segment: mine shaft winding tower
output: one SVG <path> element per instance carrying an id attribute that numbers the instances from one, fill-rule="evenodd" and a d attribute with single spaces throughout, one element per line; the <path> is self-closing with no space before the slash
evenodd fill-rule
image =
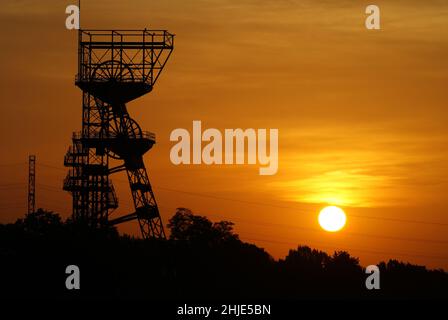
<path id="1" fill-rule="evenodd" d="M 82 91 L 82 131 L 73 133 L 72 144 L 64 158 L 64 165 L 70 168 L 63 185 L 64 190 L 71 192 L 73 199 L 73 220 L 96 227 L 106 227 L 133 220 L 138 220 L 143 238 L 166 238 L 159 211 L 143 160 L 143 156 L 155 143 L 155 134 L 142 130 L 138 123 L 130 117 L 125 104 L 151 92 L 173 50 L 174 42 L 174 35 L 165 30 L 145 30 L 79 30 L 78 67 L 75 83 Z M 135 211 L 111 220 L 110 213 L 118 207 L 118 200 L 110 176 L 121 171 L 126 171 L 133 200 Z M 110 159 L 118 159 L 121 165 L 110 167 Z"/>

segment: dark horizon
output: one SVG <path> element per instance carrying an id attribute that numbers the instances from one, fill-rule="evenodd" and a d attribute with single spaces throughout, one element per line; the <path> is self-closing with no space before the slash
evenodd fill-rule
<path id="1" fill-rule="evenodd" d="M 189 209 L 179 208 L 169 221 L 170 237 L 166 240 L 144 240 L 121 235 L 112 229 L 91 229 L 73 221 L 62 221 L 57 214 L 39 210 L 9 225 L 0 224 L 0 239 L 3 244 L 2 284 L 1 297 L 8 299 L 34 299 L 37 292 L 40 299 L 91 301 L 97 299 L 150 299 L 154 302 L 205 300 L 210 302 L 231 298 L 236 301 L 247 299 L 299 300 L 346 299 L 352 301 L 375 301 L 413 299 L 447 299 L 448 273 L 441 270 L 432 270 L 394 260 L 378 263 L 381 274 L 381 290 L 366 290 L 365 283 L 367 276 L 358 259 L 343 251 L 334 252 L 330 255 L 306 246 L 298 246 L 290 250 L 284 259 L 275 260 L 263 249 L 240 240 L 230 221 L 211 221 L 204 217 L 194 215 Z M 66 290 L 61 284 L 64 279 L 63 271 L 69 262 L 76 262 L 82 272 L 82 290 Z M 148 290 L 148 286 L 155 287 L 159 290 Z"/>
<path id="2" fill-rule="evenodd" d="M 144 160 L 164 225 L 178 206 L 182 206 L 213 219 L 234 221 L 240 237 L 265 248 L 276 258 L 285 257 L 292 246 L 300 242 L 324 251 L 345 250 L 359 257 L 364 266 L 395 257 L 419 265 L 448 270 L 447 161 L 448 132 L 446 126 L 448 27 L 448 5 L 442 1 L 376 1 L 383 13 L 381 30 L 375 31 L 365 29 L 365 6 L 347 1 L 317 5 L 312 1 L 264 1 L 260 5 L 248 0 L 233 3 L 229 0 L 219 0 L 212 3 L 173 0 L 162 2 L 135 0 L 126 2 L 98 0 L 83 3 L 82 27 L 93 29 L 166 29 L 176 34 L 176 49 L 152 92 L 128 105 L 129 114 L 143 129 L 156 133 L 157 141 Z M 0 93 L 3 97 L 0 139 L 3 151 L 0 163 L 0 223 L 14 222 L 26 212 L 27 162 L 29 153 L 37 155 L 36 206 L 59 212 L 66 219 L 72 212 L 70 195 L 61 188 L 67 172 L 63 160 L 73 132 L 81 129 L 81 91 L 74 84 L 77 67 L 77 32 L 65 28 L 65 8 L 70 2 L 6 0 L 0 8 L 0 35 L 8 45 L 0 51 L 3 74 L 0 81 Z M 174 165 L 170 159 L 170 134 L 179 127 L 191 131 L 194 120 L 202 121 L 203 129 L 216 128 L 221 132 L 229 128 L 279 128 L 279 171 L 273 176 L 259 176 L 259 165 Z M 345 210 L 348 222 L 340 232 L 326 232 L 318 223 L 320 209 L 331 204 Z M 126 176 L 112 177 L 120 203 L 110 219 L 134 212 Z M 140 228 L 133 222 L 119 226 L 119 231 L 137 236 Z"/>

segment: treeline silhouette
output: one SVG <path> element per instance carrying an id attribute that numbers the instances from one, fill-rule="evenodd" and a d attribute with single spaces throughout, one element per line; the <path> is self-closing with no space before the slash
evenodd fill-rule
<path id="1" fill-rule="evenodd" d="M 168 224 L 170 236 L 168 240 L 144 240 L 125 235 L 120 235 L 115 228 L 93 229 L 69 220 L 63 221 L 58 214 L 41 209 L 11 224 L 0 224 L 1 298 L 45 298 L 68 299 L 103 298 L 127 298 L 167 300 L 198 299 L 210 300 L 248 298 L 257 299 L 329 299 L 336 298 L 365 299 L 448 298 L 448 274 L 442 270 L 429 270 L 423 266 L 419 266 L 393 260 L 379 263 L 381 290 L 367 290 L 365 286 L 366 275 L 358 259 L 343 251 L 336 252 L 332 255 L 304 246 L 291 249 L 285 259 L 275 260 L 263 249 L 253 244 L 242 242 L 233 229 L 234 224 L 228 221 L 212 222 L 206 217 L 195 215 L 188 209 L 178 208 Z M 65 267 L 73 264 L 80 268 L 81 290 L 67 290 L 65 286 Z"/>

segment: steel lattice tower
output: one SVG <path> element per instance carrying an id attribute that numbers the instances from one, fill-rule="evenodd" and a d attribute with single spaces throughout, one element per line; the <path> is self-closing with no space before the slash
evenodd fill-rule
<path id="1" fill-rule="evenodd" d="M 165 233 L 157 205 L 143 160 L 143 155 L 155 144 L 155 134 L 142 130 L 135 120 L 130 117 L 126 107 L 127 103 L 151 91 L 173 50 L 174 36 L 165 30 L 83 30 L 79 30 L 78 71 L 75 83 L 82 91 L 83 96 L 82 107 L 82 131 L 72 135 L 73 142 L 64 159 L 64 165 L 71 168 L 64 182 L 64 190 L 71 192 L 73 199 L 73 220 L 96 227 L 103 227 L 137 219 L 144 238 L 165 238 Z M 118 207 L 118 200 L 109 175 L 121 171 L 126 171 L 136 211 L 113 219 L 109 218 L 110 213 Z M 110 158 L 122 161 L 121 165 L 111 168 L 108 163 Z"/>
<path id="2" fill-rule="evenodd" d="M 30 155 L 29 158 L 29 169 L 28 190 L 28 214 L 35 213 L 35 195 L 36 187 L 35 189 L 36 175 L 36 167 L 35 169 L 36 161 L 36 156 L 34 155 Z"/>

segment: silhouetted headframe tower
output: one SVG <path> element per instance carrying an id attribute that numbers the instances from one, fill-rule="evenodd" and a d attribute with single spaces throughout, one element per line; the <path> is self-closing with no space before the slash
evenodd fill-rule
<path id="1" fill-rule="evenodd" d="M 35 193 L 36 187 L 35 189 L 36 177 L 36 156 L 34 155 L 29 155 L 29 164 L 28 195 L 28 205 L 27 209 L 28 214 L 36 213 L 35 212 Z"/>
<path id="2" fill-rule="evenodd" d="M 83 92 L 82 111 L 82 130 L 73 134 L 73 142 L 64 159 L 64 165 L 71 168 L 64 182 L 64 190 L 71 192 L 73 199 L 73 220 L 97 227 L 109 226 L 137 219 L 144 238 L 165 238 L 165 233 L 157 205 L 143 160 L 143 156 L 155 144 L 155 134 L 143 131 L 136 121 L 131 118 L 125 104 L 150 92 L 151 92 L 173 49 L 174 35 L 164 30 L 145 30 L 79 30 L 78 71 L 75 82 Z M 118 200 L 110 176 L 120 171 L 126 171 L 134 203 L 135 211 L 124 216 L 111 218 L 110 213 L 118 207 Z M 111 168 L 108 161 L 112 158 L 123 162 L 117 166 Z"/>

